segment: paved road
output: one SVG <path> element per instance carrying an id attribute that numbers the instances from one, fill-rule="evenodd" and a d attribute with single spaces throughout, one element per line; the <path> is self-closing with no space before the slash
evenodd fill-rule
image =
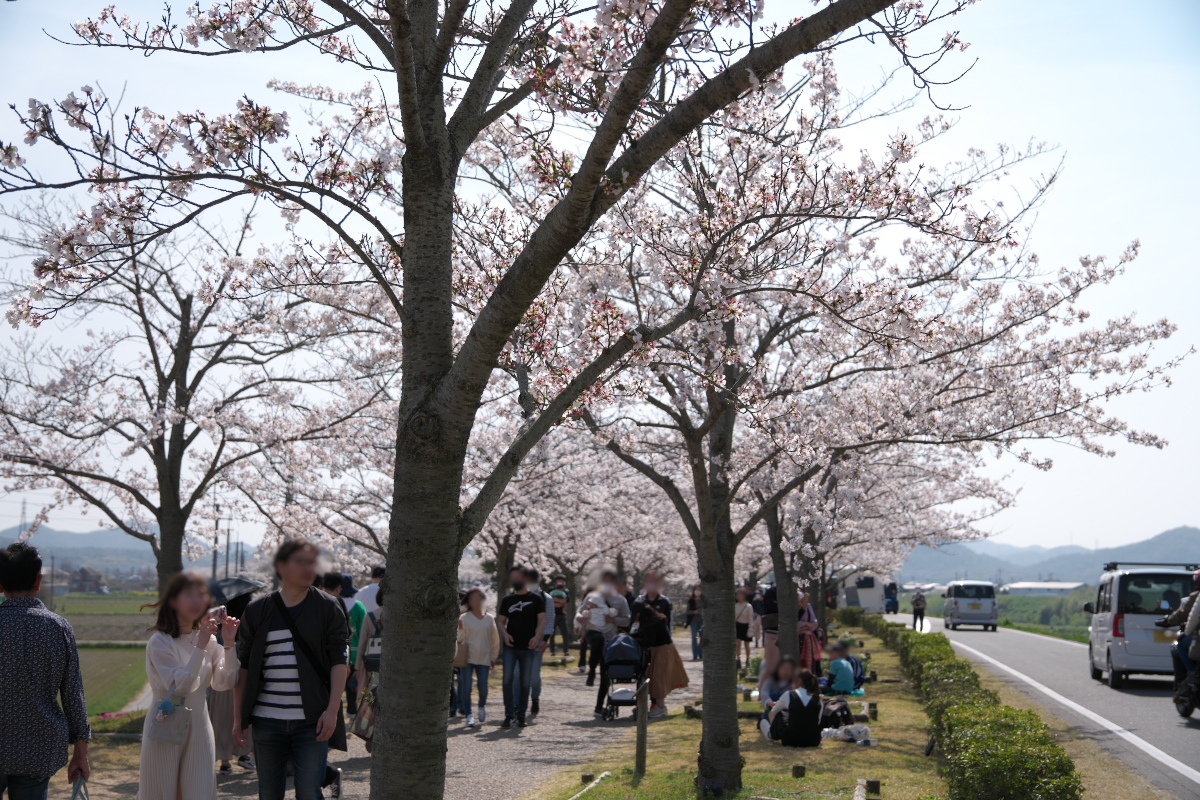
<path id="1" fill-rule="evenodd" d="M 995 632 L 984 632 L 976 628 L 945 630 L 941 619 L 931 619 L 932 629 L 946 634 L 963 657 L 969 658 L 1050 709 L 1054 714 L 1085 733 L 1162 788 L 1185 800 L 1200 800 L 1200 711 L 1190 721 L 1179 716 L 1170 702 L 1170 679 L 1147 676 L 1134 677 L 1123 690 L 1112 690 L 1105 684 L 1089 678 L 1086 646 L 1079 643 L 1002 628 Z M 891 615 L 893 621 L 910 622 L 912 617 Z"/>

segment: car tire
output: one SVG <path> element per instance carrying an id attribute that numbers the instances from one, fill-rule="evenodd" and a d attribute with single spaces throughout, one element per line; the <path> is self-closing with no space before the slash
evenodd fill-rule
<path id="1" fill-rule="evenodd" d="M 1117 690 L 1123 688 L 1125 683 L 1125 675 L 1113 669 L 1111 651 L 1107 657 L 1108 684 L 1110 688 Z"/>
<path id="2" fill-rule="evenodd" d="M 1089 645 L 1088 656 L 1088 660 L 1090 676 L 1093 680 L 1100 681 L 1103 679 L 1103 671 L 1095 666 L 1092 648 Z"/>

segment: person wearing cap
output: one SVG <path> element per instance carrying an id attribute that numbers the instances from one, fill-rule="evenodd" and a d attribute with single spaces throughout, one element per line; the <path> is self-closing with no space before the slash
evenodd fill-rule
<path id="1" fill-rule="evenodd" d="M 356 599 L 361 602 L 368 613 L 374 613 L 378 611 L 380 607 L 378 600 L 379 587 L 386 573 L 385 566 L 377 564 L 372 567 L 370 573 L 371 584 L 358 591 Z"/>
<path id="2" fill-rule="evenodd" d="M 568 654 L 570 646 L 570 631 L 567 609 L 568 596 L 566 590 L 556 588 L 548 592 L 554 607 L 553 626 L 549 642 L 552 655 L 556 655 L 556 634 L 561 635 L 564 654 Z"/>
<path id="3" fill-rule="evenodd" d="M 349 573 L 329 572 L 323 576 L 322 582 L 324 590 L 329 594 L 341 599 L 348 618 L 350 639 L 349 664 L 357 664 L 357 653 L 364 620 L 368 614 L 364 604 L 355 598 L 359 590 L 353 585 L 352 577 Z M 346 690 L 346 705 L 347 713 L 353 716 L 357 713 L 357 677 L 352 671 L 348 676 Z"/>

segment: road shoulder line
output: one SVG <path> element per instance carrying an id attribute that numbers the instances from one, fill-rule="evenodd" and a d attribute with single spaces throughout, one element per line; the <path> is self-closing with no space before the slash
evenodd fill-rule
<path id="1" fill-rule="evenodd" d="M 953 646 L 967 651 L 977 658 L 995 666 L 1020 680 L 1061 704 L 1117 735 L 1164 765 L 1174 770 L 1193 782 L 1200 784 L 1200 771 L 1196 770 L 1107 719 L 992 657 L 970 646 L 951 640 Z"/>

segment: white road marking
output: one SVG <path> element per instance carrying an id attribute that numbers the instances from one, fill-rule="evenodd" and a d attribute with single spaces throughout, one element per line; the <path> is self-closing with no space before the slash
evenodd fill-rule
<path id="1" fill-rule="evenodd" d="M 1089 709 L 1069 699 L 1037 681 L 970 646 L 951 640 L 952 644 L 969 652 L 980 659 L 990 663 L 1040 691 L 1051 698 L 1112 732 L 1166 766 L 1176 771 L 1193 782 L 1200 784 L 1200 772 L 1185 764 L 1107 719 L 1093 712 Z"/>

